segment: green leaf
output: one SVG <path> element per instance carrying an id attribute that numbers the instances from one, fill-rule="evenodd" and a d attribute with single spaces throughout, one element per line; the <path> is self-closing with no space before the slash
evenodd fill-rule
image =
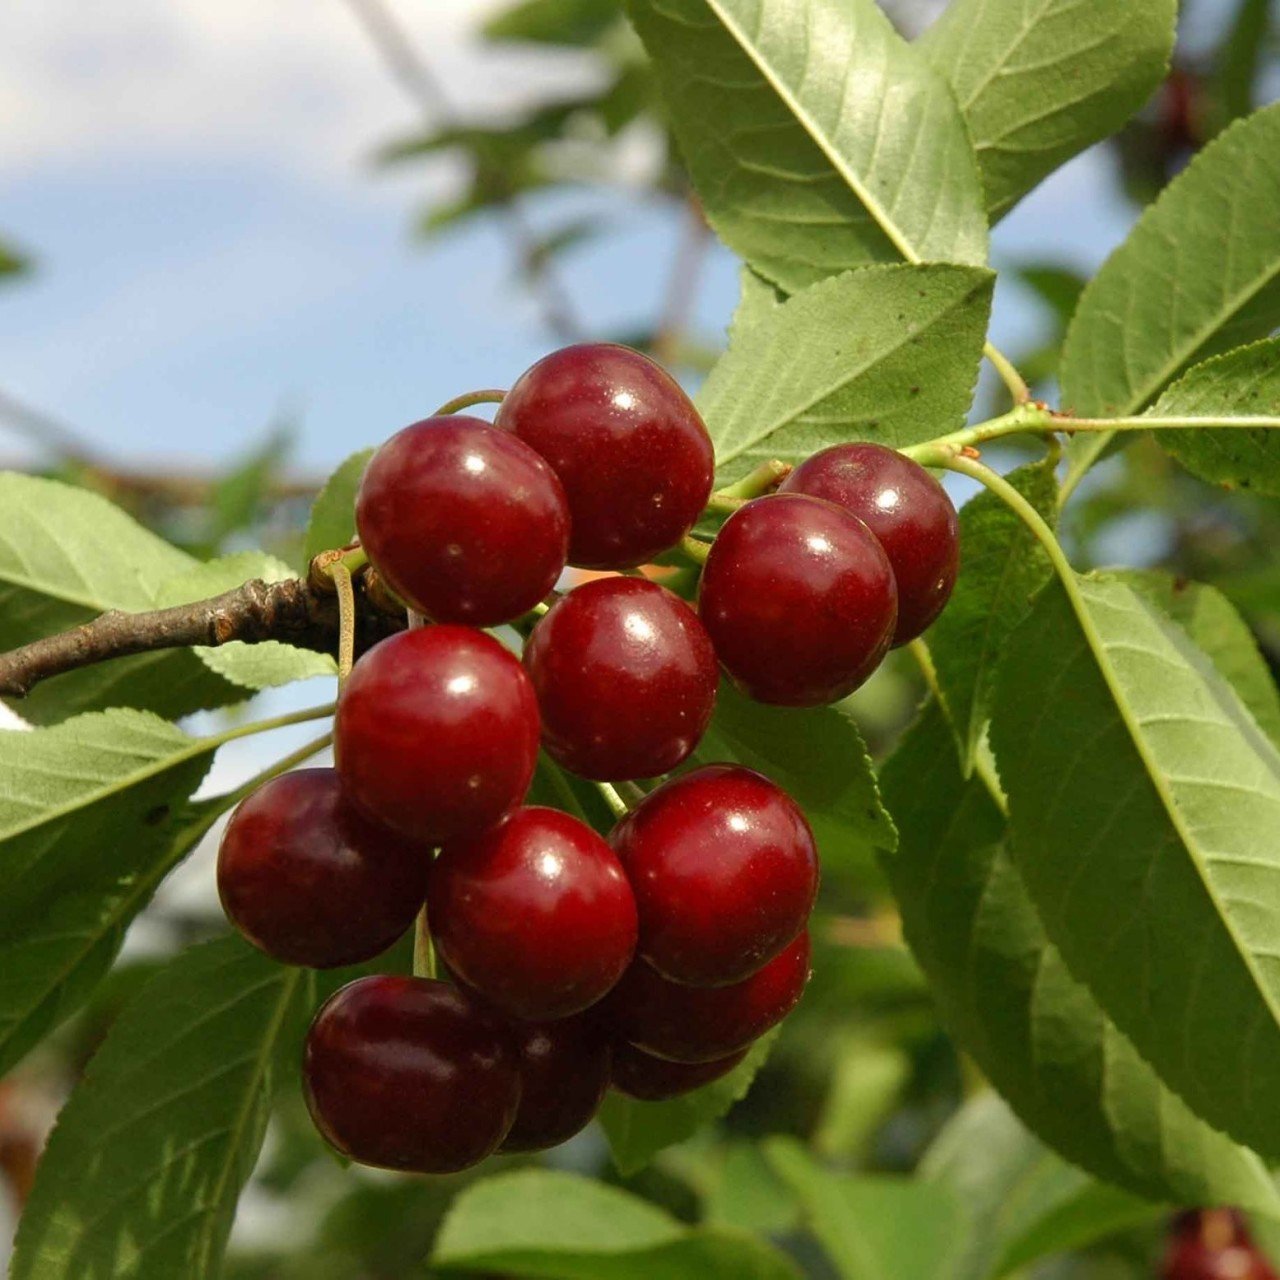
<path id="1" fill-rule="evenodd" d="M 354 518 L 355 500 L 363 474 L 376 449 L 371 447 L 354 453 L 344 461 L 330 477 L 313 504 L 306 533 L 304 554 L 307 564 L 317 555 L 326 550 L 344 547 L 352 540 L 355 531 Z"/>
<path id="2" fill-rule="evenodd" d="M 942 712 L 932 703 L 882 770 L 881 785 L 900 832 L 898 853 L 887 863 L 909 944 L 927 975 L 944 1021 L 1023 1122 L 1063 1157 L 1091 1173 L 1139 1195 L 1186 1204 L 1237 1203 L 1275 1214 L 1280 1200 L 1260 1160 L 1199 1120 L 1147 1065 L 1085 987 L 1071 977 L 1057 948 L 1049 941 L 1021 877 L 1006 848 L 1006 821 L 986 782 L 978 777 L 963 779 Z M 1082 807 L 1082 818 L 1103 820 L 1093 795 Z M 1040 709 L 1039 691 L 1028 710 Z"/>
<path id="3" fill-rule="evenodd" d="M 948 714 L 958 739 L 965 772 L 970 770 L 987 722 L 998 664 L 1009 636 L 1029 608 L 1032 598 L 1052 574 L 1048 559 L 1034 535 L 998 496 L 983 490 L 960 510 L 961 572 L 949 603 L 928 634 L 928 644 Z M 1051 525 L 1056 515 L 1058 488 L 1051 460 L 1016 469 L 1007 478 Z"/>
<path id="4" fill-rule="evenodd" d="M 744 265 L 739 272 L 740 291 L 738 303 L 731 320 L 728 332 L 730 344 L 742 337 L 759 323 L 771 315 L 787 297 L 777 287 Z"/>
<path id="5" fill-rule="evenodd" d="M 42 1159 L 34 1189 L 22 1218 L 10 1274 L 13 1280 L 83 1280 L 88 1276 L 143 1280 L 164 1277 L 211 1280 L 218 1275 L 238 1196 L 256 1163 L 277 1078 L 293 1071 L 309 1006 L 309 974 L 270 962 L 236 937 L 193 948 L 171 963 L 121 1014 L 62 1113 Z"/>
<path id="6" fill-rule="evenodd" d="M 1269 38 L 1273 23 L 1271 0 L 1238 0 L 1235 14 L 1225 38 L 1218 50 L 1212 80 L 1219 107 L 1217 123 L 1220 127 L 1248 114 L 1252 110 L 1259 72 L 1273 43 Z"/>
<path id="7" fill-rule="evenodd" d="M 859 1031 L 846 1031 L 836 1034 L 835 1060 L 821 1114 L 813 1131 L 812 1145 L 819 1154 L 828 1158 L 848 1161 L 863 1158 L 875 1132 L 885 1120 L 911 1076 L 913 1063 L 905 1050 L 899 1046 Z"/>
<path id="8" fill-rule="evenodd" d="M 152 534 L 99 495 L 58 482 L 12 473 L 0 473 L 0 650 L 8 650 L 50 634 L 72 628 L 108 610 L 140 611 L 155 607 L 165 582 L 198 568 L 198 561 Z M 110 705 L 131 705 L 170 718 L 244 699 L 244 690 L 213 675 L 191 650 L 174 650 L 121 658 L 61 675 L 39 685 L 18 704 L 23 718 L 42 725 Z"/>
<path id="9" fill-rule="evenodd" d="M 1280 756 L 1233 690 L 1177 626 L 1129 587 L 1110 579 L 1053 580 L 1012 640 L 1002 668 L 991 735 L 1012 815 L 1013 852 L 1044 924 L 1067 963 L 1156 1070 L 1205 1119 L 1270 1156 L 1280 1151 L 1280 964 L 1274 942 L 1280 927 L 1280 844 Z"/>
<path id="10" fill-rule="evenodd" d="M 824 877 L 838 884 L 847 881 L 861 887 L 869 876 L 878 881 L 877 855 L 893 848 L 896 838 L 893 825 L 880 801 L 866 746 L 846 705 L 806 709 L 770 707 L 751 701 L 722 681 L 713 718 L 694 755 L 700 763 L 731 761 L 764 773 L 791 795 L 804 811 L 814 831 L 823 864 Z"/>
<path id="11" fill-rule="evenodd" d="M 1279 103 L 1236 123 L 1208 145 L 1148 208 L 1130 234 L 1086 288 L 1067 336 L 1060 375 L 1063 407 L 1082 416 L 1123 416 L 1141 411 L 1187 366 L 1246 342 L 1267 336 L 1280 322 L 1280 219 L 1259 217 L 1257 212 L 1280 205 L 1280 107 Z M 1084 470 L 1108 447 L 1109 432 L 1073 439 L 1068 449 L 1075 472 Z"/>
<path id="12" fill-rule="evenodd" d="M 1182 417 L 1187 416 L 1221 417 L 1224 425 L 1190 429 L 1160 429 L 1153 432 L 1157 443 L 1199 478 L 1225 487 L 1246 489 L 1269 496 L 1280 496 L 1280 340 L 1271 338 L 1196 365 L 1164 392 L 1150 412 L 1152 416 Z M 1249 428 L 1229 425 L 1227 419 L 1260 416 L 1271 419 L 1270 425 Z"/>
<path id="13" fill-rule="evenodd" d="M 735 329 L 728 350 L 711 372 L 697 399 L 716 449 L 721 482 L 730 482 L 770 458 L 796 462 L 822 447 L 852 439 L 871 439 L 895 447 L 929 440 L 961 425 L 972 398 L 990 307 L 992 276 L 982 269 L 940 265 L 870 267 L 820 282 L 759 317 L 749 329 Z"/>
<path id="14" fill-rule="evenodd" d="M 761 1234 L 775 1235 L 793 1230 L 797 1225 L 797 1206 L 789 1190 L 773 1170 L 758 1142 L 740 1140 L 727 1144 L 718 1174 L 703 1200 L 704 1221 L 711 1225 L 735 1227 Z"/>
<path id="15" fill-rule="evenodd" d="M 1174 44 L 1177 0 L 1034 0 L 953 0 L 918 43 L 954 90 L 976 152 L 989 214 L 994 221 L 1064 161 L 1113 133 L 1143 105 L 1164 78 Z"/>
<path id="16" fill-rule="evenodd" d="M 765 276 L 792 293 L 828 275 L 871 262 L 910 261 L 986 262 L 987 228 L 975 159 L 950 90 L 919 50 L 904 42 L 872 0 L 630 0 L 631 16 L 652 58 L 678 141 L 711 224 L 729 247 Z"/>
<path id="17" fill-rule="evenodd" d="M 254 691 L 316 677 L 337 676 L 337 665 L 332 656 L 275 641 L 266 641 L 252 644 L 234 641 L 220 646 L 197 646 L 192 651 L 209 670 L 240 689 Z M 159 607 L 202 600 L 221 594 L 255 578 L 270 583 L 294 577 L 288 566 L 274 557 L 257 551 L 238 553 L 200 564 L 164 584 L 156 601 Z"/>
<path id="18" fill-rule="evenodd" d="M 736 1280 L 799 1280 L 799 1273 L 781 1253 L 747 1234 L 727 1228 L 689 1228 L 647 1202 L 622 1191 L 569 1173 L 527 1170 L 490 1177 L 463 1192 L 445 1221 L 432 1257 L 434 1267 L 563 1280 L 705 1280 L 709 1276 L 731 1276 Z"/>
<path id="19" fill-rule="evenodd" d="M 492 41 L 516 41 L 558 45 L 589 46 L 594 44 L 619 21 L 619 0 L 524 0 L 498 12 L 486 20 L 482 27 L 483 36 Z"/>
<path id="20" fill-rule="evenodd" d="M 630 1176 L 646 1166 L 658 1151 L 686 1139 L 712 1121 L 718 1119 L 746 1095 L 755 1076 L 767 1057 L 778 1034 L 775 1029 L 756 1042 L 741 1064 L 725 1077 L 684 1096 L 664 1102 L 640 1102 L 613 1092 L 608 1094 L 599 1114 L 615 1166 L 625 1176 Z"/>
<path id="21" fill-rule="evenodd" d="M 0 240 L 0 279 L 21 275 L 27 272 L 30 267 L 30 260 L 6 241 Z"/>
<path id="22" fill-rule="evenodd" d="M 0 732 L 0 1074 L 14 1063 L 45 1033 L 81 1005 L 117 953 L 127 925 L 148 900 L 160 880 L 209 825 L 203 814 L 187 813 L 183 804 L 202 781 L 219 741 L 194 739 L 148 713 L 117 710 L 74 718 L 48 730 Z"/>
<path id="23" fill-rule="evenodd" d="M 545 752 L 540 752 L 534 776 L 524 803 L 559 809 L 570 814 L 603 834 L 607 834 L 616 822 L 613 813 L 594 784 L 567 771 L 550 759 Z"/>
<path id="24" fill-rule="evenodd" d="M 1280 692 L 1251 630 L 1229 600 L 1215 587 L 1178 578 L 1158 571 L 1110 570 L 1105 576 L 1126 582 L 1179 624 L 1234 690 L 1271 742 L 1280 749 Z"/>
<path id="25" fill-rule="evenodd" d="M 955 1261 L 969 1230 L 962 1205 L 945 1188 L 934 1184 L 891 1177 L 856 1177 L 823 1169 L 792 1139 L 768 1139 L 764 1149 L 771 1164 L 800 1200 L 804 1215 L 843 1280 L 950 1280 L 955 1274 Z"/>
<path id="26" fill-rule="evenodd" d="M 920 1176 L 949 1188 L 976 1223 L 956 1273 L 956 1280 L 978 1280 L 1001 1276 L 1050 1255 L 1082 1248 L 1118 1231 L 1168 1215 L 1168 1207 L 1097 1181 L 1055 1156 L 1027 1130 L 995 1094 L 987 1092 L 972 1098 L 949 1122 L 922 1158 Z"/>

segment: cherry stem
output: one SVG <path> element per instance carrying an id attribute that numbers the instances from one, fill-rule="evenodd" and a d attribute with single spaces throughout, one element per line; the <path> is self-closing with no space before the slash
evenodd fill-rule
<path id="1" fill-rule="evenodd" d="M 984 354 L 1005 384 L 1016 406 L 1030 402 L 1032 398 L 1027 383 L 1013 364 L 994 344 L 987 342 L 984 346 Z"/>
<path id="2" fill-rule="evenodd" d="M 427 907 L 424 903 L 415 920 L 413 966 L 412 971 L 414 976 L 424 978 L 435 979 L 438 975 L 437 957 L 429 929 Z"/>
<path id="3" fill-rule="evenodd" d="M 336 561 L 329 568 L 337 593 L 339 612 L 338 678 L 340 690 L 345 683 L 354 665 L 355 628 L 356 624 L 356 603 L 351 572 L 344 561 Z"/>
<path id="4" fill-rule="evenodd" d="M 327 732 L 281 758 L 267 768 L 257 773 L 239 787 L 216 798 L 221 812 L 239 803 L 257 790 L 266 782 L 300 765 L 332 744 L 333 736 L 331 732 Z"/>
<path id="5" fill-rule="evenodd" d="M 777 486 L 793 469 L 793 465 L 774 458 L 761 464 L 736 482 L 712 493 L 707 504 L 709 510 L 735 510 L 747 501 L 765 494 Z"/>
<path id="6" fill-rule="evenodd" d="M 605 782 L 595 782 L 595 786 L 609 807 L 616 819 L 621 819 L 627 816 L 630 807 L 612 784 Z"/>
<path id="7" fill-rule="evenodd" d="M 463 394 L 448 401 L 437 410 L 435 416 L 443 416 L 453 414 L 476 405 L 489 403 L 500 404 L 507 393 L 500 389 L 484 389 Z"/>
<path id="8" fill-rule="evenodd" d="M 705 565 L 711 549 L 711 544 L 700 540 L 690 535 L 686 535 L 682 538 L 680 546 L 683 552 L 698 565 Z"/>
<path id="9" fill-rule="evenodd" d="M 647 792 L 634 781 L 623 781 L 616 784 L 619 794 L 631 805 L 637 804 L 646 798 Z"/>

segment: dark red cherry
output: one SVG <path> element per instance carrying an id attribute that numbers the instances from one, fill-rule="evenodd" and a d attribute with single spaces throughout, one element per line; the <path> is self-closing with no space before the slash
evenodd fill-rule
<path id="1" fill-rule="evenodd" d="M 409 606 L 437 621 L 486 626 L 508 621 L 528 611 L 550 591 L 566 563 L 569 533 L 568 508 L 562 487 L 544 458 L 521 441 L 477 418 L 453 416 L 427 419 L 401 430 L 377 451 L 364 474 L 356 504 L 356 526 L 362 544 L 383 579 Z"/>
<path id="2" fill-rule="evenodd" d="M 589 827 L 569 815 L 546 807 L 518 808 L 506 821 L 478 836 L 446 844 L 433 865 L 428 885 L 429 924 L 441 957 L 460 980 L 506 1014 L 535 1022 L 571 1016 L 595 1003 L 613 987 L 633 957 L 637 932 L 635 899 L 618 860 L 606 842 Z"/>
<path id="3" fill-rule="evenodd" d="M 536 763 L 540 730 L 535 693 L 518 659 L 493 638 L 472 628 L 438 625 L 401 632 L 380 642 L 357 662 L 339 697 L 335 723 L 335 761 L 347 796 L 372 817 L 421 842 L 433 844 L 485 830 L 521 802 L 529 786 Z"/>
<path id="4" fill-rule="evenodd" d="M 699 518 L 712 488 L 714 449 L 700 416 L 681 388 L 660 366 L 634 350 L 613 344 L 594 343 L 570 346 L 550 354 L 527 370 L 509 391 L 496 414 L 496 424 L 513 432 L 547 459 L 564 485 L 572 518 L 569 562 L 585 567 L 622 568 L 643 563 L 676 544 Z"/>
<path id="5" fill-rule="evenodd" d="M 799 494 L 770 495 L 745 504 L 725 522 L 708 555 L 699 586 L 699 611 L 719 659 L 732 679 L 749 696 L 761 702 L 798 706 L 824 705 L 845 697 L 865 681 L 887 653 L 896 626 L 896 590 L 889 561 L 876 539 L 857 517 L 829 502 Z"/>
<path id="6" fill-rule="evenodd" d="M 362 1163 L 397 1170 L 440 1174 L 468 1168 L 494 1152 L 508 1134 L 517 1111 L 521 1091 L 517 1050 L 503 1022 L 463 992 L 442 982 L 403 976 L 373 976 L 352 982 L 333 995 L 318 1011 L 307 1036 L 303 1069 L 306 1099 L 317 1129 L 339 1152 Z"/>
<path id="7" fill-rule="evenodd" d="M 545 748 L 554 759 L 582 777 L 603 780 L 646 778 L 670 771 L 687 758 L 705 731 L 714 707 L 719 672 L 711 642 L 693 610 L 672 593 L 653 583 L 633 578 L 612 577 L 586 583 L 559 600 L 536 626 L 524 651 L 524 661 L 539 699 Z"/>
<path id="8" fill-rule="evenodd" d="M 1170 1233 L 1170 1242 L 1159 1273 L 1162 1280 L 1277 1280 L 1276 1272 L 1254 1246 L 1240 1213 L 1232 1210 L 1211 1209 L 1182 1213 L 1175 1221 Z"/>
<path id="9" fill-rule="evenodd" d="M 959 528 L 956 510 L 942 486 L 921 465 L 890 448 L 869 441 L 832 446 L 806 459 L 785 478 L 779 491 L 805 494 L 836 503 L 862 520 L 883 547 L 893 571 L 898 594 L 898 614 L 893 645 L 901 645 L 921 634 L 940 614 L 952 592 L 959 566 Z"/>
<path id="10" fill-rule="evenodd" d="M 611 1083 L 615 1090 L 640 1101 L 661 1101 L 681 1096 L 723 1077 L 735 1068 L 747 1055 L 748 1049 L 705 1063 L 679 1063 L 655 1057 L 623 1042 L 614 1045 Z"/>
<path id="11" fill-rule="evenodd" d="M 739 1052 L 784 1018 L 799 1001 L 810 974 L 810 942 L 806 930 L 766 966 L 742 982 L 726 987 L 693 987 L 669 981 L 641 960 L 634 963 L 610 996 L 606 1012 L 615 1035 L 650 1054 L 677 1062 L 706 1063 Z"/>
<path id="12" fill-rule="evenodd" d="M 640 919 L 639 955 L 674 982 L 713 987 L 742 981 L 777 956 L 803 929 L 815 900 L 819 873 L 815 840 L 802 812 L 786 793 L 761 774 L 736 766 L 712 764 L 669 781 L 647 796 L 614 830 L 609 838 L 633 886 Z"/>
<path id="13" fill-rule="evenodd" d="M 224 831 L 218 855 L 217 882 L 222 905 L 229 918 L 250 942 L 283 963 L 322 968 L 359 963 L 378 955 L 406 931 L 424 901 L 431 851 L 367 819 L 341 796 L 339 777 L 334 769 L 316 768 L 291 772 L 266 782 L 236 808 Z"/>
<path id="14" fill-rule="evenodd" d="M 609 1083 L 611 1053 L 609 1039 L 597 1019 L 580 1016 L 537 1024 L 512 1024 L 511 1032 L 519 1044 L 522 1096 L 516 1119 L 500 1150 L 504 1152 L 528 1152 L 546 1149 L 563 1143 L 583 1129 L 597 1113 Z"/>

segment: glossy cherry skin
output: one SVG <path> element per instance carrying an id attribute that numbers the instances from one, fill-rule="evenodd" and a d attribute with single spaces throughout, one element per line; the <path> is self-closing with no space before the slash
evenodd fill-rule
<path id="1" fill-rule="evenodd" d="M 607 843 L 588 826 L 567 814 L 543 807 L 525 807 L 479 836 L 446 844 L 431 869 L 427 896 L 430 928 L 441 956 L 459 979 L 507 1015 L 535 1022 L 571 1016 L 595 1003 L 615 985 L 634 954 L 637 933 L 636 902 L 622 867 Z"/>
<path id="2" fill-rule="evenodd" d="M 582 1130 L 595 1117 L 610 1082 L 611 1043 L 599 1020 L 586 1015 L 539 1024 L 512 1023 L 511 1032 L 518 1042 L 522 1092 L 520 1105 L 511 1130 L 500 1148 L 501 1152 L 531 1152 L 558 1146 Z"/>
<path id="3" fill-rule="evenodd" d="M 727 520 L 713 544 L 703 570 L 699 590 L 699 611 L 722 665 L 745 694 L 761 702 L 797 706 L 823 705 L 843 698 L 863 683 L 881 662 L 894 636 L 897 613 L 896 586 L 887 556 L 867 527 L 856 517 L 832 503 L 800 494 L 779 494 L 750 501 Z"/>
<path id="4" fill-rule="evenodd" d="M 1254 1246 L 1241 1215 L 1233 1210 L 1212 1209 L 1179 1214 L 1170 1233 L 1170 1242 L 1160 1270 L 1161 1280 L 1277 1280 L 1276 1272 Z"/>
<path id="5" fill-rule="evenodd" d="M 748 1050 L 744 1049 L 722 1058 L 703 1063 L 678 1063 L 656 1057 L 623 1042 L 614 1045 L 611 1082 L 615 1090 L 640 1101 L 661 1101 L 685 1095 L 728 1074 L 745 1058 Z"/>
<path id="6" fill-rule="evenodd" d="M 549 355 L 524 372 L 505 397 L 494 420 L 545 456 L 563 484 L 571 514 L 570 562 L 583 567 L 620 568 L 642 564 L 678 542 L 699 518 L 712 488 L 715 453 L 704 424 L 684 391 L 661 367 L 638 352 L 619 345 L 594 343 L 569 346 Z"/>
<path id="7" fill-rule="evenodd" d="M 799 807 L 774 783 L 754 771 L 731 765 L 711 765 L 669 781 L 647 796 L 614 830 L 610 837 L 634 890 L 640 921 L 639 955 L 670 980 L 703 987 L 739 983 L 775 958 L 804 928 L 815 899 L 820 874 L 813 835 Z"/>
<path id="8" fill-rule="evenodd" d="M 568 550 L 569 524 L 566 497 L 553 471 L 539 454 L 515 437 L 477 418 L 453 416 L 423 420 L 400 431 L 377 451 L 363 476 L 356 503 L 356 528 L 363 546 L 388 586 L 408 604 L 432 620 L 486 626 L 508 621 L 528 611 L 550 591 L 564 567 Z"/>
<path id="9" fill-rule="evenodd" d="M 554 759 L 579 776 L 600 780 L 645 778 L 668 772 L 687 758 L 705 731 L 714 707 L 719 672 L 712 644 L 695 612 L 671 592 L 653 583 L 633 578 L 612 577 L 588 582 L 560 599 L 536 625 L 523 656 L 539 701 L 545 748 Z"/>
<path id="10" fill-rule="evenodd" d="M 433 844 L 485 830 L 521 802 L 529 786 L 536 763 L 540 730 L 535 693 L 518 659 L 493 638 L 472 628 L 438 625 L 401 632 L 380 642 L 357 662 L 339 697 L 335 723 L 335 759 L 347 797 L 375 819 L 420 842 Z"/>
<path id="11" fill-rule="evenodd" d="M 940 614 L 952 592 L 959 568 L 959 525 L 956 509 L 940 483 L 916 462 L 881 444 L 862 442 L 830 446 L 799 464 L 780 485 L 780 491 L 805 494 L 834 502 L 862 520 L 883 547 L 892 568 L 898 595 L 898 616 L 892 644 L 899 646 L 919 636 Z"/>
<path id="12" fill-rule="evenodd" d="M 318 1011 L 306 1039 L 303 1069 L 306 1100 L 318 1130 L 339 1152 L 362 1163 L 397 1170 L 436 1174 L 460 1171 L 491 1155 L 508 1135 L 522 1095 L 516 1046 L 502 1021 L 463 992 L 441 981 L 384 975 L 359 979 L 334 994 Z"/>
<path id="13" fill-rule="evenodd" d="M 282 963 L 322 968 L 359 963 L 380 954 L 407 930 L 424 900 L 432 851 L 371 821 L 342 797 L 338 774 L 328 767 L 293 771 L 266 782 L 236 808 L 225 829 L 218 852 L 217 887 L 226 914 L 249 941 Z"/>
<path id="14" fill-rule="evenodd" d="M 615 1035 L 647 1053 L 676 1062 L 699 1063 L 714 1061 L 746 1049 L 754 1040 L 782 1020 L 798 1003 L 810 974 L 810 941 L 806 930 L 768 964 L 745 981 L 726 987 L 693 987 L 668 981 L 641 960 L 633 964 L 609 998 L 606 1012 Z"/>

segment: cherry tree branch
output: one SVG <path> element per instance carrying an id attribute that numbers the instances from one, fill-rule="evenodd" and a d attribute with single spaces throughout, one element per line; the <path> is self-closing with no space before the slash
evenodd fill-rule
<path id="1" fill-rule="evenodd" d="M 253 580 L 213 598 L 139 614 L 112 610 L 74 629 L 37 640 L 0 656 L 0 695 L 21 697 L 41 681 L 78 668 L 129 655 L 190 646 L 218 646 L 233 641 L 256 643 L 274 640 L 329 654 L 337 651 L 340 627 L 338 602 L 333 592 L 300 578 L 271 583 Z M 363 595 L 359 597 L 355 646 L 357 654 L 405 625 L 403 619 L 373 607 Z"/>

